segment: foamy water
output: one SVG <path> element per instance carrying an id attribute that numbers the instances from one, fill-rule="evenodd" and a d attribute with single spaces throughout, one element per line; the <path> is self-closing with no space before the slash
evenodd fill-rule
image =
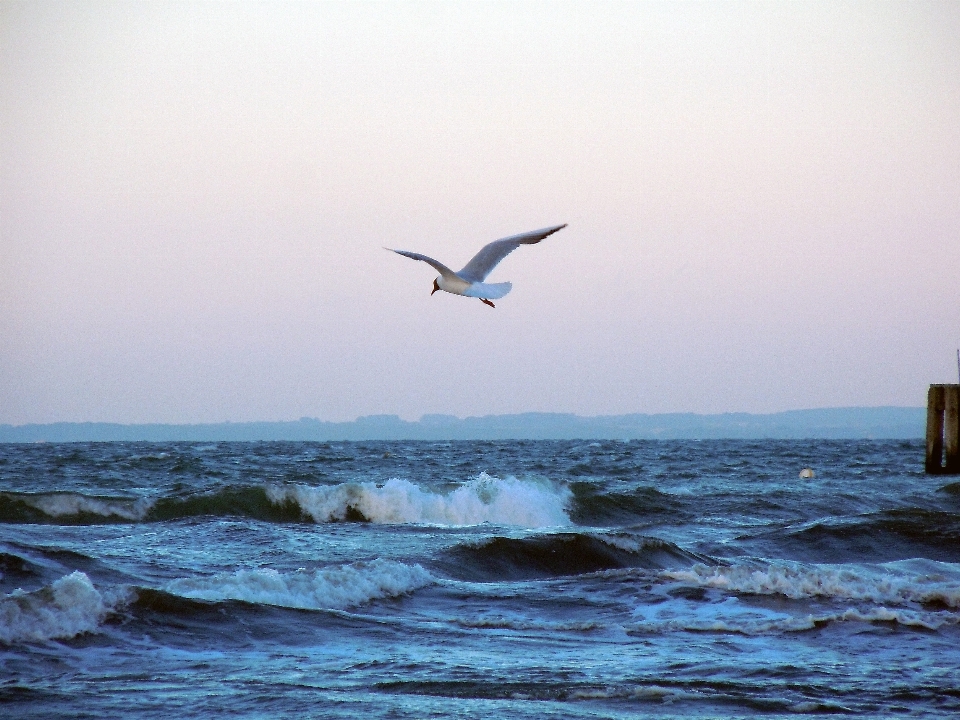
<path id="1" fill-rule="evenodd" d="M 828 598 L 844 600 L 859 600 L 886 604 L 939 603 L 955 609 L 960 605 L 960 581 L 936 575 L 910 575 L 885 567 L 869 572 L 862 568 L 819 566 L 807 566 L 796 564 L 772 564 L 762 568 L 751 566 L 735 565 L 727 567 L 713 567 L 697 564 L 687 570 L 663 572 L 663 577 L 696 585 L 743 593 L 784 596 L 792 599 L 815 598 Z"/>
<path id="2" fill-rule="evenodd" d="M 311 572 L 304 570 L 291 573 L 283 573 L 270 568 L 247 569 L 208 577 L 178 579 L 167 584 L 165 590 L 183 597 L 212 601 L 237 600 L 246 602 L 302 609 L 343 609 L 387 597 L 393 597 L 412 592 L 433 582 L 431 575 L 420 566 L 377 559 L 370 562 L 325 568 Z"/>
<path id="3" fill-rule="evenodd" d="M 30 641 L 43 641 L 52 639 L 71 638 L 84 633 L 96 632 L 112 608 L 83 572 L 76 571 L 56 581 L 49 586 L 32 592 L 17 591 L 0 600 L 0 642 L 8 643 Z"/>
<path id="4" fill-rule="evenodd" d="M 392 478 L 381 484 L 369 482 L 315 487 L 302 485 L 270 486 L 266 490 L 271 501 L 278 504 L 293 501 L 317 523 L 346 519 L 350 507 L 371 522 L 392 524 L 417 523 L 453 526 L 468 526 L 486 523 L 534 528 L 568 526 L 571 522 L 566 509 L 572 497 L 569 490 L 531 481 L 523 481 L 510 477 L 502 479 L 482 474 L 445 495 L 426 490 L 407 480 Z"/>
<path id="5" fill-rule="evenodd" d="M 9 498 L 18 500 L 28 506 L 39 510 L 51 518 L 64 518 L 72 516 L 92 515 L 107 518 L 118 518 L 131 521 L 138 521 L 144 519 L 152 506 L 152 501 L 148 499 L 105 498 L 69 492 L 58 492 L 43 494 L 18 494 L 12 493 L 4 494 Z"/>

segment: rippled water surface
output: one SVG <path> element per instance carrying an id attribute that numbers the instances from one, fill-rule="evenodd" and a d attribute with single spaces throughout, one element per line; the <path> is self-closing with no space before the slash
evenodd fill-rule
<path id="1" fill-rule="evenodd" d="M 370 717 L 583 718 L 762 716 L 829 713 L 948 717 L 960 714 L 960 482 L 923 474 L 921 442 L 883 441 L 530 442 L 428 443 L 134 443 L 0 444 L 0 711 L 3 717 Z"/>

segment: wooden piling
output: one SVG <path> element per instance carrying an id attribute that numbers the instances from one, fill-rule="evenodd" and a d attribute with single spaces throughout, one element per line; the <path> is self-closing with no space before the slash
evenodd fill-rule
<path id="1" fill-rule="evenodd" d="M 930 474 L 960 474 L 960 385 L 931 385 L 928 390 L 925 471 Z"/>
<path id="2" fill-rule="evenodd" d="M 950 474 L 960 474 L 960 385 L 947 385 L 945 389 L 944 434 L 944 451 L 945 459 L 944 472 Z"/>
<path id="3" fill-rule="evenodd" d="M 925 473 L 930 474 L 936 474 L 942 472 L 943 434 L 943 426 L 945 402 L 944 385 L 931 385 L 928 390 L 926 439 Z"/>

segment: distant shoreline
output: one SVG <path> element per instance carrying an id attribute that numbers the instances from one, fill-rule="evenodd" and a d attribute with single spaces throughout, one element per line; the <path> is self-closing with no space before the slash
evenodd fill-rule
<path id="1" fill-rule="evenodd" d="M 925 431 L 925 407 L 851 407 L 787 411 L 768 414 L 733 413 L 713 414 L 675 413 L 596 416 L 587 417 L 561 413 L 529 413 L 460 418 L 448 415 L 425 415 L 418 421 L 405 421 L 394 415 L 365 416 L 351 422 L 335 423 L 306 417 L 296 421 L 189 424 L 130 424 L 83 422 L 14 425 L 0 424 L 0 443 L 30 442 L 169 441 L 296 441 L 456 440 L 677 439 L 923 439 Z"/>

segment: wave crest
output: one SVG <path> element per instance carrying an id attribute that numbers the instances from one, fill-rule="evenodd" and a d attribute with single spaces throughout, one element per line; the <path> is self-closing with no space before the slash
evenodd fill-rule
<path id="1" fill-rule="evenodd" d="M 558 489 L 544 483 L 522 481 L 512 477 L 501 479 L 482 473 L 478 477 L 445 495 L 423 490 L 420 486 L 403 479 L 391 479 L 381 485 L 370 482 L 315 487 L 300 485 L 269 486 L 266 494 L 275 505 L 294 502 L 308 515 L 320 523 L 360 517 L 371 522 L 390 524 L 419 523 L 455 526 L 466 526 L 488 523 L 536 528 L 571 525 L 566 509 L 572 496 L 568 489 Z"/>
<path id="2" fill-rule="evenodd" d="M 0 521 L 9 522 L 45 522 L 51 519 L 81 523 L 89 517 L 99 520 L 128 521 L 132 522 L 144 520 L 152 506 L 151 500 L 124 498 L 90 496 L 72 492 L 28 493 L 0 493 Z"/>
<path id="3" fill-rule="evenodd" d="M 952 608 L 960 607 L 960 585 L 936 576 L 908 576 L 884 573 L 874 576 L 849 569 L 826 566 L 809 566 L 771 565 L 761 568 L 738 565 L 730 566 L 709 566 L 697 564 L 688 569 L 665 571 L 661 576 L 693 585 L 749 594 L 782 595 L 792 599 L 823 598 L 903 605 L 908 603 L 937 604 Z"/>
<path id="4" fill-rule="evenodd" d="M 0 601 L 0 642 L 7 643 L 41 641 L 57 638 L 64 639 L 96 631 L 113 608 L 112 603 L 99 592 L 83 572 L 76 571 L 59 579 L 48 586 L 32 592 L 15 591 Z"/>
<path id="5" fill-rule="evenodd" d="M 433 577 L 419 565 L 408 565 L 390 560 L 376 559 L 370 562 L 325 568 L 311 572 L 301 570 L 293 573 L 282 573 L 269 568 L 250 569 L 207 577 L 178 579 L 167 584 L 164 589 L 168 592 L 185 598 L 218 602 L 230 600 L 300 609 L 341 609 L 366 603 L 377 599 L 402 595 L 433 583 Z"/>

